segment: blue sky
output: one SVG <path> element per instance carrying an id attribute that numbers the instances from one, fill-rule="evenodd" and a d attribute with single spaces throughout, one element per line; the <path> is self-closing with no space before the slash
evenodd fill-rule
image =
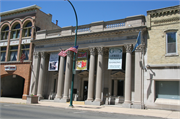
<path id="1" fill-rule="evenodd" d="M 119 19 L 123 19 L 129 16 L 141 15 L 145 15 L 146 17 L 146 12 L 149 10 L 158 9 L 172 6 L 179 5 L 179 0 L 71 0 L 71 1 L 75 8 L 78 16 L 78 23 L 79 25 L 90 24 L 91 22 L 102 21 L 107 21 Z M 61 27 L 70 26 L 74 26 L 76 25 L 74 12 L 71 6 L 67 1 L 61 0 L 30 0 L 0 0 L 0 3 L 1 7 L 0 12 L 8 11 L 11 10 L 24 7 L 30 6 L 35 4 L 41 7 L 41 10 L 46 13 L 50 13 L 53 15 L 52 22 L 54 22 L 54 24 L 57 19 L 58 21 L 58 25 Z"/>

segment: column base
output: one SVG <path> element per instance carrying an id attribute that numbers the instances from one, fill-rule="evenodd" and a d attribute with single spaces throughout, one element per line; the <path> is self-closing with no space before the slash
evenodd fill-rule
<path id="1" fill-rule="evenodd" d="M 62 98 L 54 98 L 54 102 L 59 102 L 61 99 Z"/>
<path id="2" fill-rule="evenodd" d="M 63 98 L 59 100 L 56 100 L 57 102 L 66 103 L 70 101 L 70 99 Z"/>
<path id="3" fill-rule="evenodd" d="M 131 108 L 131 103 L 123 103 L 122 106 L 123 107 L 127 108 Z"/>
<path id="4" fill-rule="evenodd" d="M 41 100 L 45 98 L 40 94 L 37 94 L 38 98 L 38 102 L 39 101 Z"/>
<path id="5" fill-rule="evenodd" d="M 133 103 L 132 108 L 141 109 L 145 109 L 145 105 L 143 105 L 139 103 Z"/>
<path id="6" fill-rule="evenodd" d="M 27 94 L 23 94 L 22 98 L 23 100 L 27 100 Z"/>
<path id="7" fill-rule="evenodd" d="M 93 100 L 86 100 L 85 103 L 85 105 L 93 105 Z"/>

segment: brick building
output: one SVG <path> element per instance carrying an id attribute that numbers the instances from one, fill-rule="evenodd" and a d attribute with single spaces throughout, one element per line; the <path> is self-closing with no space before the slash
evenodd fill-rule
<path id="1" fill-rule="evenodd" d="M 8 11 L 0 13 L 1 18 L 0 27 L 1 37 L 0 35 L 1 61 L 0 69 L 1 83 L 1 96 L 4 97 L 16 97 L 26 99 L 26 97 L 29 93 L 29 88 L 31 73 L 31 69 L 33 50 L 33 45 L 30 41 L 35 40 L 35 37 L 36 31 L 46 29 L 54 29 L 59 28 L 58 26 L 51 22 L 52 18 L 52 14 L 47 14 L 41 11 L 39 6 L 35 5 L 34 5 L 22 8 Z M 20 60 L 22 53 L 24 53 L 26 57 L 24 60 L 24 62 L 20 62 Z"/>

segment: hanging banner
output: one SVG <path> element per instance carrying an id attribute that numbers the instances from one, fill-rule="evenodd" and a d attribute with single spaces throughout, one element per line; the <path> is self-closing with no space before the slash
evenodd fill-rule
<path id="1" fill-rule="evenodd" d="M 50 53 L 49 66 L 48 71 L 58 71 L 59 57 L 58 52 L 54 52 L 56 53 Z"/>
<path id="2" fill-rule="evenodd" d="M 78 51 L 76 65 L 76 70 L 87 70 L 87 61 L 88 55 L 87 51 L 80 52 Z"/>
<path id="3" fill-rule="evenodd" d="M 109 48 L 109 54 L 108 65 L 108 69 L 122 69 L 122 58 L 123 48 L 121 47 L 112 47 L 114 48 Z"/>

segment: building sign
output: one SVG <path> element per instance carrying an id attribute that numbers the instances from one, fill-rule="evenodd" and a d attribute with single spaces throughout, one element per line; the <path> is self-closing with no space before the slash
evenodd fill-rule
<path id="1" fill-rule="evenodd" d="M 112 47 L 114 48 L 109 48 L 109 54 L 108 65 L 108 69 L 122 69 L 122 58 L 123 48 L 121 47 Z"/>
<path id="2" fill-rule="evenodd" d="M 23 39 L 21 44 L 29 44 L 31 41 L 31 39 Z"/>
<path id="3" fill-rule="evenodd" d="M 19 44 L 19 40 L 15 41 L 10 41 L 10 45 L 18 45 Z"/>
<path id="4" fill-rule="evenodd" d="M 48 71 L 58 71 L 59 57 L 58 52 L 55 52 L 50 54 L 49 65 Z"/>
<path id="5" fill-rule="evenodd" d="M 7 43 L 9 42 L 2 42 L 1 41 L 0 46 L 7 46 Z"/>
<path id="6" fill-rule="evenodd" d="M 14 65 L 6 65 L 8 66 L 3 66 L 5 67 L 5 71 L 16 71 L 16 66 Z"/>
<path id="7" fill-rule="evenodd" d="M 78 52 L 76 64 L 76 70 L 87 70 L 87 59 L 88 55 L 87 51 L 82 51 L 84 52 Z"/>

